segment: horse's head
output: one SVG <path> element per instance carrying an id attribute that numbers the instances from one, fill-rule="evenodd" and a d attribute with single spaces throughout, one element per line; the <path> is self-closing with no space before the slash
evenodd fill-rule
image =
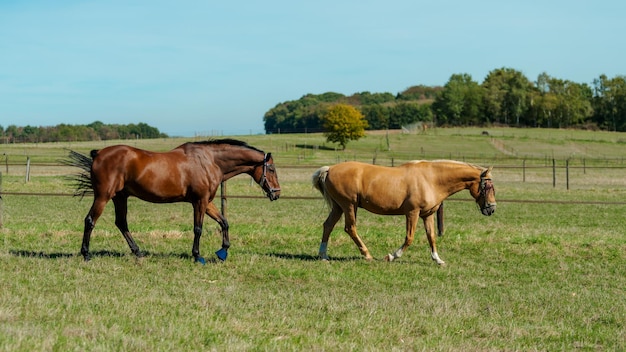
<path id="1" fill-rule="evenodd" d="M 277 200 L 279 198 L 281 190 L 277 175 L 276 170 L 271 153 L 267 153 L 264 157 L 263 163 L 255 168 L 253 172 L 253 177 L 265 192 L 268 197 L 271 201 Z"/>
<path id="2" fill-rule="evenodd" d="M 480 176 L 480 182 L 477 191 L 475 195 L 473 195 L 477 203 L 480 208 L 482 214 L 488 216 L 492 215 L 496 209 L 495 189 L 491 177 L 491 173 L 492 167 L 490 167 L 483 171 Z"/>

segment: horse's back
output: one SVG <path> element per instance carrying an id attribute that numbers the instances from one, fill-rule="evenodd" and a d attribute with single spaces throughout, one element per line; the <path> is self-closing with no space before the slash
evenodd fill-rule
<path id="1" fill-rule="evenodd" d="M 406 176 L 406 172 L 403 168 L 397 167 L 391 167 L 375 165 L 353 161 L 348 161 L 331 166 L 329 170 L 329 175 L 335 178 L 339 178 L 346 183 L 356 184 L 362 181 L 371 182 L 375 182 L 387 178 L 402 178 Z"/>

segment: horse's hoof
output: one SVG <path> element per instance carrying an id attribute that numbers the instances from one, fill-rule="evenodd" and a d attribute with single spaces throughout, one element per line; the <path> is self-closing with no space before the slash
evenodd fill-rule
<path id="1" fill-rule="evenodd" d="M 393 261 L 394 258 L 393 257 L 391 254 L 387 254 L 384 258 L 384 261 L 390 262 Z"/>
<path id="2" fill-rule="evenodd" d="M 199 263 L 203 265 L 206 265 L 206 261 L 202 256 L 201 258 L 200 256 L 195 258 L 195 262 Z"/>
<path id="3" fill-rule="evenodd" d="M 215 252 L 215 253 L 217 256 L 221 261 L 225 261 L 227 259 L 227 255 L 228 253 L 226 249 L 225 248 L 221 248 L 221 249 Z"/>

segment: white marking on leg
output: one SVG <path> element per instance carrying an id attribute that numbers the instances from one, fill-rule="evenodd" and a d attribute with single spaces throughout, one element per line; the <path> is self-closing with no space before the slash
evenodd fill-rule
<path id="1" fill-rule="evenodd" d="M 320 259 L 325 260 L 329 260 L 327 253 L 327 247 L 328 243 L 326 242 L 321 242 L 319 251 L 319 255 Z"/>
<path id="2" fill-rule="evenodd" d="M 440 265 L 446 263 L 444 261 L 440 259 L 437 252 L 432 252 L 431 254 L 431 258 L 435 261 Z"/>
<path id="3" fill-rule="evenodd" d="M 385 259 L 386 260 L 390 262 L 396 259 L 401 257 L 403 253 L 402 247 L 398 248 L 393 254 L 391 253 L 386 256 Z"/>

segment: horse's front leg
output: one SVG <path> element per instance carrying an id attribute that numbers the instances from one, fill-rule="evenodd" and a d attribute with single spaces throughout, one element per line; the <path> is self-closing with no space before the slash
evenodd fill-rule
<path id="1" fill-rule="evenodd" d="M 436 246 L 435 228 L 434 221 L 434 215 L 432 214 L 422 219 L 424 220 L 424 226 L 426 234 L 431 250 L 431 257 L 437 264 L 442 265 L 446 263 L 438 257 Z"/>
<path id="2" fill-rule="evenodd" d="M 406 215 L 406 236 L 403 245 L 394 252 L 389 254 L 383 259 L 387 261 L 392 261 L 402 256 L 403 252 L 411 245 L 414 240 L 414 235 L 419 216 L 418 218 L 419 210 L 415 210 L 410 212 Z"/>
<path id="3" fill-rule="evenodd" d="M 227 251 L 230 247 L 229 236 L 229 225 L 226 219 L 213 203 L 209 203 L 206 210 L 206 214 L 210 216 L 213 219 L 220 225 L 222 234 L 222 248 L 216 252 L 216 254 L 220 260 L 225 261 L 227 257 Z"/>

